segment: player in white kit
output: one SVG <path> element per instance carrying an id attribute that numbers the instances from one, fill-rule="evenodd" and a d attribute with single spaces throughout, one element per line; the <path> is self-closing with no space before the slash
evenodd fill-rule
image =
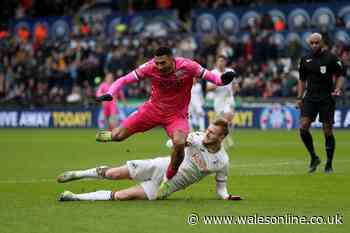
<path id="1" fill-rule="evenodd" d="M 234 92 L 233 90 L 238 88 L 238 84 L 234 80 L 232 85 L 222 86 L 217 86 L 214 84 L 208 82 L 207 85 L 207 92 L 208 90 L 207 99 L 211 94 L 213 99 L 213 104 L 214 110 L 217 116 L 218 117 L 222 117 L 228 121 L 230 125 L 229 126 L 230 130 L 233 127 L 232 122 L 234 114 L 234 102 L 235 104 L 234 96 Z M 215 69 L 212 70 L 213 73 L 217 75 L 224 73 L 228 71 L 236 72 L 234 70 L 226 67 L 227 63 L 225 55 L 218 55 L 217 57 Z M 234 145 L 233 141 L 230 135 L 225 139 L 225 145 L 229 148 Z"/>
<path id="2" fill-rule="evenodd" d="M 60 183 L 85 178 L 100 178 L 117 180 L 126 179 L 131 179 L 140 182 L 140 184 L 129 188 L 117 191 L 103 190 L 89 193 L 75 194 L 69 191 L 63 192 L 58 199 L 61 201 L 81 201 L 88 200 L 92 201 L 99 200 L 125 200 L 144 199 L 153 200 L 166 198 L 172 193 L 185 188 L 199 181 L 210 174 L 215 173 L 216 185 L 216 191 L 220 198 L 226 200 L 240 200 L 240 196 L 233 196 L 228 193 L 226 185 L 229 168 L 229 158 L 225 150 L 221 145 L 228 132 L 228 124 L 226 120 L 222 119 L 218 119 L 209 126 L 205 132 L 193 132 L 188 135 L 186 144 L 184 160 L 175 176 L 170 181 L 166 183 L 166 187 L 163 192 L 158 193 L 159 187 L 162 181 L 168 165 L 170 161 L 170 157 L 159 157 L 152 159 L 127 161 L 125 166 L 111 168 L 104 166 L 83 170 L 65 172 L 56 178 Z M 167 143 L 168 148 L 172 146 L 172 142 L 170 139 Z"/>
<path id="3" fill-rule="evenodd" d="M 202 131 L 206 130 L 205 129 L 205 113 L 203 108 L 204 104 L 204 99 L 203 95 L 202 86 L 199 82 L 198 79 L 194 79 L 194 83 L 192 87 L 191 94 L 191 99 L 189 107 L 189 119 L 191 128 L 191 132 L 194 129 Z"/>

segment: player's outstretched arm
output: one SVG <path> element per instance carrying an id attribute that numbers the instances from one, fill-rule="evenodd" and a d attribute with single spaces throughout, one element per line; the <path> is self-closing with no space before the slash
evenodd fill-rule
<path id="1" fill-rule="evenodd" d="M 241 197 L 236 195 L 232 195 L 228 193 L 227 188 L 226 181 L 218 181 L 217 179 L 216 185 L 216 189 L 217 193 L 221 199 L 226 200 L 242 200 L 242 198 Z"/>
<path id="2" fill-rule="evenodd" d="M 108 94 L 103 94 L 103 95 L 96 97 L 96 101 L 99 102 L 105 101 L 109 101 L 113 100 L 113 99 L 112 95 Z"/>
<path id="3" fill-rule="evenodd" d="M 102 83 L 99 87 L 97 91 L 96 92 L 96 100 L 97 102 L 106 101 L 110 101 L 114 98 L 112 96 L 108 95 L 106 95 L 105 90 L 106 86 L 105 83 Z"/>
<path id="4" fill-rule="evenodd" d="M 96 98 L 96 101 L 100 102 L 103 101 L 109 101 L 113 100 L 113 96 L 116 96 L 121 88 L 125 85 L 136 82 L 138 81 L 137 77 L 134 71 L 133 71 L 124 76 L 121 77 L 115 81 L 113 83 L 106 94 L 100 96 Z"/>
<path id="5" fill-rule="evenodd" d="M 223 85 L 226 85 L 230 84 L 233 80 L 233 79 L 237 77 L 237 76 L 236 72 L 232 70 L 233 71 L 228 71 L 222 74 L 221 77 L 221 78 Z"/>
<path id="6" fill-rule="evenodd" d="M 230 84 L 235 77 L 237 77 L 237 75 L 235 71 L 234 70 L 228 71 L 224 73 L 220 76 L 218 76 L 209 70 L 203 69 L 202 74 L 203 79 L 213 83 L 218 86 L 221 86 Z"/>
<path id="7" fill-rule="evenodd" d="M 216 183 L 216 191 L 220 198 L 224 200 L 242 200 L 240 196 L 235 196 L 228 193 L 227 188 L 227 180 L 229 169 L 229 163 L 227 163 L 220 171 L 216 172 L 216 177 L 215 175 Z"/>

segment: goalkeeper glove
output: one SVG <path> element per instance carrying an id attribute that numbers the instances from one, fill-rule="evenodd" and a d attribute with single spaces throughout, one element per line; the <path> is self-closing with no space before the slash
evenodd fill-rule
<path id="1" fill-rule="evenodd" d="M 99 102 L 105 101 L 109 101 L 113 100 L 113 97 L 109 94 L 106 94 L 102 95 L 96 98 L 96 101 Z"/>
<path id="2" fill-rule="evenodd" d="M 223 85 L 226 85 L 232 82 L 232 81 L 237 75 L 235 71 L 228 71 L 221 75 L 221 80 Z"/>

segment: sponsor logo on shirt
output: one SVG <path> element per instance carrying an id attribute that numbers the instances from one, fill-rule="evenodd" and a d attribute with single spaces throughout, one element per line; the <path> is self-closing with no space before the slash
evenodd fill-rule
<path id="1" fill-rule="evenodd" d="M 130 163 L 133 168 L 135 169 L 139 166 L 133 162 Z"/>
<path id="2" fill-rule="evenodd" d="M 192 160 L 200 169 L 200 170 L 204 171 L 208 171 L 208 169 L 207 165 L 204 160 L 203 160 L 199 154 L 195 153 L 194 153 L 191 158 L 192 158 Z"/>
<path id="3" fill-rule="evenodd" d="M 181 87 L 183 83 L 183 80 L 181 79 L 173 80 L 175 79 L 170 79 L 168 80 L 161 80 L 159 84 L 162 89 L 175 89 Z"/>
<path id="4" fill-rule="evenodd" d="M 178 78 L 183 76 L 184 75 L 184 71 L 182 70 L 178 70 L 175 72 L 175 76 Z"/>

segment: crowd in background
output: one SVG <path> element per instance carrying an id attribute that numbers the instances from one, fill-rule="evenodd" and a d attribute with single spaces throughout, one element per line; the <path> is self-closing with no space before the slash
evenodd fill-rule
<path id="1" fill-rule="evenodd" d="M 242 40 L 232 37 L 227 38 L 214 35 L 210 35 L 198 37 L 191 33 L 186 33 L 156 38 L 130 35 L 125 34 L 115 39 L 109 39 L 102 36 L 102 20 L 97 17 L 90 22 L 82 20 L 74 30 L 70 38 L 64 41 L 55 41 L 47 38 L 39 32 L 33 35 L 23 34 L 23 37 L 7 36 L 0 40 L 0 104 L 28 105 L 34 107 L 42 107 L 50 105 L 77 104 L 87 106 L 94 104 L 95 90 L 107 72 L 112 72 L 117 78 L 129 72 L 149 59 L 153 56 L 153 51 L 159 46 L 168 46 L 173 48 L 175 55 L 192 58 L 209 69 L 214 68 L 216 54 L 223 54 L 228 58 L 229 66 L 233 68 L 238 72 L 241 86 L 239 96 L 248 96 L 266 99 L 270 97 L 296 97 L 296 87 L 298 79 L 297 64 L 300 57 L 306 52 L 298 40 L 291 41 L 285 46 L 283 41 L 274 40 L 272 36 L 275 28 L 265 24 L 258 24 L 249 29 L 249 36 Z M 127 86 L 124 90 L 126 97 L 139 98 L 146 98 L 150 92 L 150 82 L 146 80 Z M 349 68 L 349 47 L 329 39 L 329 35 L 324 34 L 330 50 L 340 57 Z M 198 6 L 205 4 L 224 4 L 241 2 L 242 4 L 246 1 L 195 1 Z M 344 87 L 349 89 L 350 85 L 348 80 Z M 95 1 L 86 1 L 81 5 L 88 4 Z"/>
<path id="2" fill-rule="evenodd" d="M 164 0 L 73 0 L 75 1 L 67 0 L 2 0 L 0 4 L 1 8 L 0 11 L 2 14 L 0 17 L 9 18 L 14 16 L 18 18 L 25 16 L 37 17 L 55 15 L 71 15 L 76 14 L 83 10 L 95 5 L 106 5 L 115 11 L 124 11 L 131 12 L 143 10 L 164 9 L 168 9 L 189 10 L 195 8 L 208 8 L 212 9 L 228 7 L 246 6 L 251 7 L 261 6 L 267 4 L 279 4 L 302 3 L 320 3 L 327 2 L 324 0 L 257 0 L 253 1 L 249 0 L 192 0 L 186 1 Z M 345 0 L 336 0 L 339 1 L 347 1 Z"/>

